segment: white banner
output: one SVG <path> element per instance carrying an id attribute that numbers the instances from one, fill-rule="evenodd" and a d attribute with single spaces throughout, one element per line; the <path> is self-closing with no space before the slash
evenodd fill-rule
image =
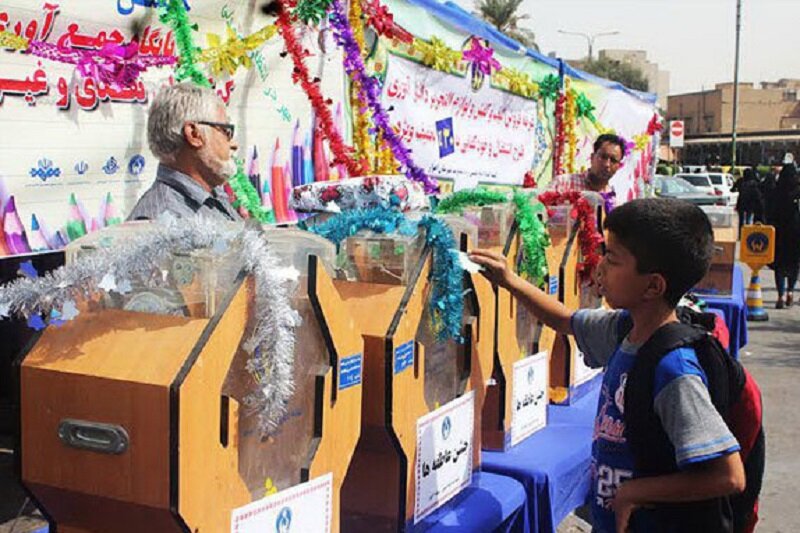
<path id="1" fill-rule="evenodd" d="M 601 373 L 603 369 L 601 368 L 593 368 L 587 365 L 585 361 L 585 357 L 584 353 L 576 349 L 574 359 L 573 357 L 574 373 L 575 377 L 574 382 L 575 386 L 580 385 L 590 380 Z"/>
<path id="2" fill-rule="evenodd" d="M 305 483 L 300 484 L 234 510 L 231 517 L 231 533 L 261 533 L 269 531 L 280 533 L 323 533 L 331 531 L 332 504 L 332 474 L 328 473 Z"/>
<path id="3" fill-rule="evenodd" d="M 415 524 L 457 494 L 471 482 L 472 468 L 475 391 L 471 391 L 417 420 L 417 443 L 415 473 L 416 481 L 416 496 L 414 518 Z"/>
<path id="4" fill-rule="evenodd" d="M 477 182 L 520 185 L 526 172 L 530 170 L 546 152 L 547 144 L 544 123 L 539 118 L 539 110 L 536 102 L 493 88 L 488 78 L 482 80 L 477 91 L 478 80 L 473 76 L 461 77 L 434 70 L 390 54 L 382 99 L 400 136 L 412 153 L 415 163 L 433 176 L 453 180 L 456 189 L 475 186 Z"/>
<path id="5" fill-rule="evenodd" d="M 513 364 L 513 405 L 511 417 L 511 446 L 514 446 L 546 425 L 547 420 L 549 360 L 547 352 L 542 352 L 523 359 Z"/>

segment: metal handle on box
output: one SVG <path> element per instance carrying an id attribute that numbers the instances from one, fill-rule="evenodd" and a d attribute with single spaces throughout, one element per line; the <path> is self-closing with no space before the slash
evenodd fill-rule
<path id="1" fill-rule="evenodd" d="M 125 429 L 121 426 L 113 424 L 108 424 L 70 419 L 63 419 L 58 425 L 58 438 L 66 445 L 78 449 L 86 450 L 109 454 L 121 454 L 127 450 L 129 443 L 129 437 Z"/>

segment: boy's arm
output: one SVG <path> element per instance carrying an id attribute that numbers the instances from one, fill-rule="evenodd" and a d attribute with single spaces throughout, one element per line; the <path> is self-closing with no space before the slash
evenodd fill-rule
<path id="1" fill-rule="evenodd" d="M 696 464 L 686 470 L 673 474 L 628 480 L 618 488 L 613 504 L 617 523 L 617 532 L 622 533 L 626 531 L 631 514 L 636 508 L 650 504 L 670 502 L 689 502 L 710 499 L 742 492 L 746 484 L 744 469 L 739 452 L 734 452 L 718 458 Z"/>
<path id="2" fill-rule="evenodd" d="M 470 252 L 469 258 L 476 263 L 484 267 L 482 272 L 485 277 L 495 284 L 506 289 L 545 324 L 561 334 L 573 334 L 571 323 L 572 312 L 555 298 L 529 283 L 508 268 L 506 256 L 486 250 L 475 249 Z"/>

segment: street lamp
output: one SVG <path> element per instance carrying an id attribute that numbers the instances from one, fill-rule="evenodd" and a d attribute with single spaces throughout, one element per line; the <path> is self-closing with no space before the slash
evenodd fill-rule
<path id="1" fill-rule="evenodd" d="M 572 35 L 584 37 L 587 41 L 588 45 L 588 60 L 592 62 L 593 56 L 594 41 L 599 37 L 606 36 L 610 36 L 619 34 L 620 32 L 616 30 L 606 32 L 602 32 L 594 34 L 588 34 L 580 32 L 573 32 L 562 30 L 558 30 L 558 34 L 559 33 L 567 35 Z"/>

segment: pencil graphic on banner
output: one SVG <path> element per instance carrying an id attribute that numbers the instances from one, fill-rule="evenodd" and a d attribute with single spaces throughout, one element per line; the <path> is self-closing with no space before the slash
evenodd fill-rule
<path id="1" fill-rule="evenodd" d="M 50 250 L 50 246 L 47 239 L 44 234 L 37 219 L 35 214 L 32 214 L 31 219 L 31 232 L 29 236 L 29 244 L 32 251 L 36 252 Z"/>
<path id="2" fill-rule="evenodd" d="M 313 158 L 314 177 L 315 181 L 328 181 L 329 177 L 329 168 L 328 159 L 326 155 L 322 136 L 316 127 L 313 131 L 313 148 L 312 152 Z"/>
<path id="3" fill-rule="evenodd" d="M 292 183 L 286 180 L 286 184 L 285 195 L 283 199 L 284 205 L 286 206 L 287 222 L 292 222 L 297 220 L 297 216 L 295 211 L 288 208 L 288 202 L 289 198 L 292 193 Z M 288 174 L 290 172 L 289 165 L 288 161 L 285 165 L 284 171 Z"/>
<path id="4" fill-rule="evenodd" d="M 62 249 L 66 246 L 69 241 L 68 239 L 61 230 L 57 230 L 53 238 L 53 249 L 56 250 Z"/>
<path id="5" fill-rule="evenodd" d="M 5 232 L 3 226 L 3 218 L 2 213 L 4 213 L 4 210 L 0 210 L 0 257 L 3 257 L 11 255 L 11 252 L 7 244 Z"/>
<path id="6" fill-rule="evenodd" d="M 280 139 L 276 138 L 275 146 L 273 153 L 271 169 L 271 179 L 272 203 L 275 214 L 276 221 L 281 222 L 285 222 L 287 218 L 285 199 L 286 184 L 284 182 L 285 178 L 283 174 L 283 169 L 280 156 Z"/>
<path id="7" fill-rule="evenodd" d="M 49 248 L 52 250 L 58 249 L 56 237 L 49 229 L 45 222 L 44 217 L 38 216 L 40 217 L 36 217 L 36 221 L 40 229 L 41 234 L 45 240 Z"/>
<path id="8" fill-rule="evenodd" d="M 69 200 L 69 217 L 65 227 L 66 231 L 66 234 L 70 241 L 79 238 L 87 233 L 85 222 L 81 215 L 77 200 L 75 194 L 71 193 Z"/>
<path id="9" fill-rule="evenodd" d="M 309 133 L 305 140 L 303 148 L 303 184 L 314 183 L 314 170 L 311 149 L 311 131 Z"/>
<path id="10" fill-rule="evenodd" d="M 7 246 L 11 254 L 25 254 L 31 251 L 25 232 L 18 213 L 16 209 L 14 196 L 10 196 L 5 207 L 4 214 L 3 227 Z"/>
<path id="11" fill-rule="evenodd" d="M 105 215 L 107 199 L 107 196 L 103 196 L 100 203 L 99 207 L 97 211 L 97 216 L 92 218 L 98 221 L 100 227 L 106 227 L 105 220 Z"/>
<path id="12" fill-rule="evenodd" d="M 291 155 L 291 183 L 293 187 L 299 186 L 303 184 L 303 160 L 303 151 L 302 138 L 300 132 L 299 118 L 295 126 L 292 140 Z"/>
<path id="13" fill-rule="evenodd" d="M 261 183 L 260 166 L 258 155 L 257 146 L 253 145 L 251 152 L 249 154 L 248 162 L 246 166 L 248 178 L 255 190 L 260 192 L 262 187 Z"/>
<path id="14" fill-rule="evenodd" d="M 118 215 L 113 199 L 112 195 L 109 191 L 106 196 L 104 204 L 105 210 L 102 215 L 105 225 L 108 226 L 115 225 L 121 223 L 121 219 Z"/>

